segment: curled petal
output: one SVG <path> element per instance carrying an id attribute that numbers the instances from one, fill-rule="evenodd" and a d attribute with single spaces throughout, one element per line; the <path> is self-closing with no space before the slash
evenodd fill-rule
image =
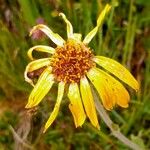
<path id="1" fill-rule="evenodd" d="M 45 66 L 49 66 L 51 62 L 51 59 L 49 58 L 42 58 L 44 59 L 40 59 L 30 62 L 27 66 L 24 73 L 25 81 L 26 81 L 32 85 L 33 86 L 34 86 L 32 80 L 29 78 L 28 77 L 27 73 L 28 75 L 28 73 L 36 70 L 41 68 Z"/>
<path id="2" fill-rule="evenodd" d="M 67 37 L 69 38 L 73 38 L 73 28 L 71 23 L 70 22 L 63 13 L 58 14 L 61 16 L 67 25 Z"/>
<path id="3" fill-rule="evenodd" d="M 69 104 L 69 108 L 72 113 L 72 114 L 74 118 L 75 125 L 76 127 L 81 126 L 82 126 L 82 125 L 84 122 L 86 118 L 86 117 L 83 107 L 80 95 L 79 89 L 77 83 L 71 83 L 69 87 L 68 96 L 69 98 L 71 103 Z"/>
<path id="4" fill-rule="evenodd" d="M 33 50 L 34 50 L 42 52 L 46 52 L 52 54 L 56 53 L 55 52 L 55 49 L 51 47 L 42 45 L 39 45 L 35 46 L 29 49 L 27 55 L 28 53 L 28 57 L 32 60 L 34 60 L 33 56 L 32 55 Z"/>
<path id="5" fill-rule="evenodd" d="M 54 82 L 54 77 L 51 73 L 51 68 L 47 68 L 41 75 L 39 78 L 37 83 L 31 93 L 29 97 L 28 102 L 26 106 L 26 108 L 31 108 L 37 105 L 38 105 L 48 92 L 51 88 Z"/>
<path id="6" fill-rule="evenodd" d="M 80 88 L 82 99 L 86 113 L 94 127 L 98 128 L 98 129 L 100 128 L 99 125 L 98 121 L 95 107 L 93 98 L 90 87 L 89 83 L 86 77 L 83 77 L 80 81 Z"/>
<path id="7" fill-rule="evenodd" d="M 55 44 L 59 46 L 63 46 L 63 43 L 65 43 L 64 39 L 59 35 L 58 34 L 53 32 L 52 30 L 45 25 L 41 24 L 38 25 L 33 27 L 33 28 L 30 32 L 30 37 L 32 35 L 34 31 L 39 30 L 40 30 L 46 34 Z"/>
<path id="8" fill-rule="evenodd" d="M 102 56 L 96 56 L 94 59 L 94 60 L 97 64 L 105 69 L 121 80 L 128 85 L 137 91 L 138 89 L 139 91 L 139 85 L 135 78 L 132 75 L 126 68 L 116 61 L 112 59 Z"/>
<path id="9" fill-rule="evenodd" d="M 111 7 L 108 3 L 100 14 L 97 20 L 97 24 L 95 28 L 87 34 L 88 35 L 84 38 L 83 43 L 88 44 L 92 39 L 95 35 L 97 32 L 99 27 L 100 28 L 101 27 L 107 13 L 110 11 Z"/>
<path id="10" fill-rule="evenodd" d="M 50 127 L 48 126 L 52 126 L 51 125 L 55 119 L 58 113 L 62 99 L 64 93 L 65 83 L 64 82 L 60 82 L 58 86 L 58 94 L 56 102 L 54 109 L 49 118 L 45 125 L 43 133 L 44 132 Z"/>
<path id="11" fill-rule="evenodd" d="M 99 69 L 95 68 L 92 68 L 87 74 L 88 77 L 93 84 L 97 90 L 102 100 L 104 106 L 107 110 L 111 110 L 115 104 L 119 104 L 118 105 L 125 108 L 128 107 L 128 103 L 130 98 L 128 93 L 126 89 L 124 88 L 122 84 L 110 75 Z"/>

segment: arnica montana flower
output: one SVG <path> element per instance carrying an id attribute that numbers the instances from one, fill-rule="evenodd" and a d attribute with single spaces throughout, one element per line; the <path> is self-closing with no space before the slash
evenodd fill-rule
<path id="1" fill-rule="evenodd" d="M 107 4 L 99 16 L 97 20 L 97 24 L 95 28 L 87 34 L 87 36 L 81 41 L 81 34 L 73 32 L 73 28 L 71 24 L 64 14 L 60 13 L 67 26 L 67 40 L 65 41 L 62 37 L 55 33 L 45 25 L 41 24 L 34 26 L 30 33 L 31 36 L 35 31 L 41 31 L 47 35 L 56 45 L 55 49 L 49 46 L 38 45 L 33 47 L 29 49 L 28 54 L 29 58 L 32 60 L 27 66 L 25 72 L 25 80 L 34 86 L 27 103 L 26 108 L 31 108 L 37 106 L 45 96 L 50 90 L 54 84 L 54 83 L 58 83 L 58 93 L 55 106 L 45 126 L 44 131 L 45 132 L 49 126 L 53 123 L 58 113 L 62 99 L 64 94 L 64 90 L 67 84 L 68 89 L 67 94 L 70 101 L 69 108 L 73 116 L 76 127 L 82 126 L 87 116 L 94 127 L 99 129 L 99 125 L 92 93 L 91 91 L 90 82 L 94 86 L 98 93 L 101 99 L 104 106 L 107 110 L 111 110 L 116 104 L 124 108 L 128 107 L 129 100 L 130 98 L 128 92 L 125 88 L 120 81 L 121 81 L 128 85 L 133 89 L 138 90 L 139 86 L 137 82 L 127 69 L 117 62 L 109 58 L 102 56 L 94 56 L 93 52 L 88 46 L 88 44 L 92 39 L 95 35 L 102 24 L 106 15 L 110 11 L 111 6 Z M 41 52 L 45 52 L 50 54 L 49 58 L 34 59 L 32 55 L 33 50 Z M 41 73 L 35 86 L 34 83 L 28 74 L 40 69 L 43 68 Z"/>

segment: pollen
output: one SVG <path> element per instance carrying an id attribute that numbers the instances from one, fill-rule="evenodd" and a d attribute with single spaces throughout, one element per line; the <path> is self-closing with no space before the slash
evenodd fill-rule
<path id="1" fill-rule="evenodd" d="M 56 51 L 52 58 L 52 73 L 54 74 L 55 78 L 58 82 L 62 81 L 67 83 L 71 83 L 75 82 L 77 83 L 80 81 L 81 77 L 85 75 L 91 67 L 92 68 L 95 64 L 92 59 L 94 55 L 93 54 L 90 48 L 87 47 L 87 46 L 80 42 L 80 43 L 76 41 L 71 39 L 72 40 L 68 40 L 62 47 L 58 46 L 56 49 Z"/>

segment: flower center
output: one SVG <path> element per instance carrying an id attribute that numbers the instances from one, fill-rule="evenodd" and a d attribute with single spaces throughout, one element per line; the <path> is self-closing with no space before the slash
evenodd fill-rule
<path id="1" fill-rule="evenodd" d="M 52 58 L 52 72 L 54 75 L 57 81 L 63 81 L 68 83 L 79 82 L 82 76 L 84 76 L 90 68 L 94 66 L 95 64 L 92 60 L 93 56 L 92 51 L 82 43 L 80 43 L 74 40 L 70 39 L 65 43 L 63 47 L 58 47 L 57 46 L 56 51 Z"/>

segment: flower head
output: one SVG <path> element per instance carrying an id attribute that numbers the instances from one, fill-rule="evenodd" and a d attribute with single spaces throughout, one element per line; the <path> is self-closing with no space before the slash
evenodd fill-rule
<path id="1" fill-rule="evenodd" d="M 137 91 L 140 88 L 137 82 L 127 69 L 126 69 L 120 64 L 114 60 L 103 56 L 94 56 L 93 52 L 88 46 L 88 44 L 92 39 L 95 35 L 100 27 L 101 27 L 104 20 L 105 16 L 110 10 L 111 6 L 107 4 L 104 9 L 101 13 L 98 18 L 96 27 L 92 31 L 88 33 L 84 40 L 81 40 L 81 34 L 73 32 L 73 28 L 71 24 L 64 14 L 60 13 L 67 26 L 67 35 L 68 39 L 65 41 L 62 37 L 55 33 L 45 25 L 41 24 L 36 26 L 31 30 L 30 35 L 32 35 L 35 31 L 39 30 L 46 34 L 57 46 L 54 48 L 47 46 L 41 45 L 35 46 L 29 49 L 28 54 L 29 58 L 32 60 L 27 66 L 25 72 L 25 80 L 34 86 L 27 103 L 26 108 L 31 108 L 38 105 L 45 96 L 50 90 L 54 83 L 58 83 L 58 93 L 55 106 L 53 111 L 50 116 L 45 126 L 44 131 L 51 125 L 57 116 L 64 93 L 65 86 L 68 85 L 68 97 L 70 100 L 69 108 L 73 116 L 76 127 L 81 126 L 84 122 L 87 116 L 91 122 L 93 126 L 99 129 L 99 125 L 97 117 L 92 93 L 91 91 L 90 82 L 93 84 L 99 95 L 105 108 L 110 111 L 116 104 L 124 108 L 128 107 L 129 99 L 129 95 L 127 91 L 124 86 L 120 83 L 120 79 L 122 81 Z M 51 56 L 47 58 L 37 59 L 35 60 L 32 55 L 33 50 L 41 52 L 45 52 L 50 54 Z M 34 85 L 32 78 L 28 75 L 38 70 L 40 70 L 40 75 L 36 84 Z"/>

